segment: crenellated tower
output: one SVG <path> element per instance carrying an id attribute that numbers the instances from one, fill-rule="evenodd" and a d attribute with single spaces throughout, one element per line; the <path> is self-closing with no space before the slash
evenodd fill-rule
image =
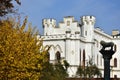
<path id="1" fill-rule="evenodd" d="M 54 33 L 54 29 L 56 26 L 56 20 L 54 19 L 43 19 L 43 22 L 42 22 L 44 30 L 44 35 L 52 35 L 53 31 Z"/>
<path id="2" fill-rule="evenodd" d="M 81 26 L 82 24 L 81 29 L 81 36 L 85 37 L 86 39 L 86 41 L 91 42 L 93 39 L 94 32 L 95 18 L 94 16 L 83 16 L 81 19 Z"/>

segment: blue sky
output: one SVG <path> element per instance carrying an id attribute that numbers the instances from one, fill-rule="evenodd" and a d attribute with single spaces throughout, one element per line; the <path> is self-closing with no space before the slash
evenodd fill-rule
<path id="1" fill-rule="evenodd" d="M 114 29 L 119 29 L 120 31 L 120 0 L 21 0 L 22 5 L 20 6 L 19 7 L 19 14 L 20 12 L 22 17 L 27 16 L 28 16 L 29 22 L 30 22 L 34 25 L 32 26 L 37 26 L 37 29 L 39 29 L 40 33 L 43 34 L 42 21 L 42 19 L 47 18 L 53 18 L 57 20 L 57 23 L 63 20 L 63 17 L 68 16 L 74 16 L 76 20 L 78 20 L 79 21 L 81 16 L 87 15 L 91 15 L 96 17 L 96 22 L 95 27 L 99 27 L 104 30 L 105 33 L 111 34 L 111 31 Z"/>

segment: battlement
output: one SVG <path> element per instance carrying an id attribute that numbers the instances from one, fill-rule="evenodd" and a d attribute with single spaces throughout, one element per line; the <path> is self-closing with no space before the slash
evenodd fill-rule
<path id="1" fill-rule="evenodd" d="M 67 16 L 65 17 L 64 18 L 64 22 L 70 21 L 71 22 L 75 21 L 74 20 L 74 17 L 72 16 Z"/>
<path id="2" fill-rule="evenodd" d="M 45 26 L 49 27 L 50 25 L 54 27 L 56 26 L 56 20 L 54 19 L 43 19 L 42 21 L 43 27 L 47 27 Z"/>
<path id="3" fill-rule="evenodd" d="M 62 24 L 66 24 L 64 25 L 69 26 L 72 24 L 76 24 L 77 20 L 76 22 L 73 16 L 67 16 L 63 18 L 63 20 Z M 60 24 L 61 24 L 61 23 L 60 22 Z"/>
<path id="4" fill-rule="evenodd" d="M 95 23 L 95 17 L 93 16 L 82 16 L 81 21 L 82 24 L 90 25 L 88 24 L 94 25 Z"/>

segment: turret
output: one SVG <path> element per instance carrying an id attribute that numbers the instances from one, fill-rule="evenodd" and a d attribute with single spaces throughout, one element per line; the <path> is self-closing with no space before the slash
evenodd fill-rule
<path id="1" fill-rule="evenodd" d="M 81 19 L 81 24 L 84 25 L 93 25 L 94 27 L 95 21 L 95 17 L 93 16 L 83 16 Z"/>
<path id="2" fill-rule="evenodd" d="M 56 20 L 54 19 L 43 19 L 43 27 L 49 27 L 50 26 L 55 27 L 56 25 Z"/>
<path id="3" fill-rule="evenodd" d="M 54 29 L 56 26 L 56 20 L 54 19 L 43 19 L 42 23 L 43 25 L 44 31 L 44 35 L 51 35 L 52 34 Z"/>
<path id="4" fill-rule="evenodd" d="M 82 24 L 81 29 L 81 35 L 86 38 L 87 41 L 91 42 L 93 39 L 94 31 L 95 17 L 93 16 L 83 16 L 81 19 L 81 26 Z"/>

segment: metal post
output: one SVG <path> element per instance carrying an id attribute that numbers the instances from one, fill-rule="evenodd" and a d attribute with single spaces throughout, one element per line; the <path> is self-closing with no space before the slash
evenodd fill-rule
<path id="1" fill-rule="evenodd" d="M 113 51 L 113 46 L 114 44 L 111 43 L 111 42 L 109 43 L 104 42 L 104 43 L 101 42 L 101 44 L 104 47 L 100 50 L 100 52 L 103 55 L 103 59 L 104 59 L 104 80 L 110 80 L 110 59 L 112 58 L 112 56 L 115 53 L 115 51 Z M 111 49 L 110 50 L 105 50 L 106 47 L 111 47 Z M 112 44 L 111 46 L 110 44 Z M 107 46 L 106 45 L 107 45 Z M 109 46 L 108 45 L 109 45 Z"/>

